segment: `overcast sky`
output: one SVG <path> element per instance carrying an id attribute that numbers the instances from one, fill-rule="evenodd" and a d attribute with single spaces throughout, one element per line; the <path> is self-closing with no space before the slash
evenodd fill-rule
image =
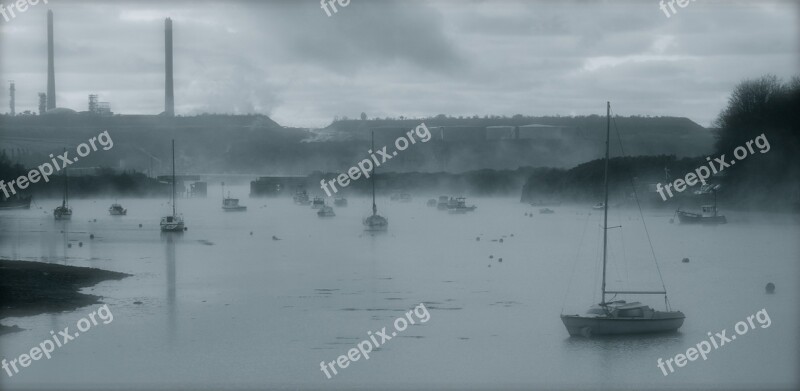
<path id="1" fill-rule="evenodd" d="M 724 106 L 733 87 L 742 80 L 772 73 L 787 80 L 798 73 L 798 7 L 796 1 L 728 1 L 696 0 L 667 19 L 657 0 L 617 1 L 412 1 L 353 0 L 329 18 L 316 0 L 252 1 L 81 1 L 50 0 L 48 6 L 41 2 L 7 22 L 0 17 L 0 75 L 4 84 L 0 112 L 8 112 L 7 80 L 17 81 L 17 111 L 38 109 L 38 92 L 46 91 L 46 12 L 48 7 L 55 12 L 57 106 L 86 111 L 88 94 L 96 93 L 119 114 L 156 114 L 164 110 L 164 17 L 174 19 L 176 114 L 189 115 L 203 112 L 264 113 L 285 126 L 318 127 L 330 123 L 334 116 L 358 117 L 362 111 L 370 116 L 497 115 L 547 115 L 604 114 L 604 101 L 610 100 L 617 114 L 683 116 L 707 127 Z"/>

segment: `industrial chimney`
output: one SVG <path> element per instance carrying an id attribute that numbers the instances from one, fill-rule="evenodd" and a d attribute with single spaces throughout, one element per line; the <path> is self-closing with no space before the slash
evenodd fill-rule
<path id="1" fill-rule="evenodd" d="M 173 54 L 172 31 L 172 21 L 170 18 L 166 18 L 165 23 L 165 110 L 164 114 L 170 117 L 174 116 L 174 105 L 173 82 Z"/>
<path id="2" fill-rule="evenodd" d="M 11 116 L 15 116 L 15 85 L 14 81 L 10 81 L 10 114 Z"/>
<path id="3" fill-rule="evenodd" d="M 53 14 L 51 10 L 48 10 L 47 16 L 48 24 L 48 70 L 47 93 L 47 110 L 51 110 L 56 108 L 55 80 L 54 67 L 54 47 L 53 18 Z"/>

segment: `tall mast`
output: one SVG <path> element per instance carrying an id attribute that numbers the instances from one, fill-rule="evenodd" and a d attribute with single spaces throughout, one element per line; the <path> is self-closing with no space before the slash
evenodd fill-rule
<path id="1" fill-rule="evenodd" d="M 175 147 L 174 138 L 172 141 L 172 183 L 173 187 L 172 192 L 172 196 L 173 216 L 177 216 L 176 209 L 176 191 L 175 168 Z"/>
<path id="2" fill-rule="evenodd" d="M 603 269 L 601 295 L 602 299 L 601 304 L 605 304 L 606 282 L 607 247 L 607 236 L 608 228 L 607 224 L 608 212 L 608 182 L 609 160 L 610 120 L 610 102 L 607 102 L 607 127 L 605 159 L 604 190 L 604 222 L 603 226 L 604 230 L 603 234 Z"/>
<path id="3" fill-rule="evenodd" d="M 375 185 L 376 167 L 373 167 L 372 189 L 372 199 L 373 203 L 372 204 L 373 215 L 377 215 L 377 208 L 375 200 Z M 374 150 L 374 131 L 372 131 L 371 136 L 371 150 Z"/>
<path id="4" fill-rule="evenodd" d="M 62 207 L 66 209 L 68 202 L 68 184 L 67 169 L 68 168 L 64 167 L 64 194 L 62 200 Z M 66 152 L 66 148 L 64 148 L 64 152 Z"/>

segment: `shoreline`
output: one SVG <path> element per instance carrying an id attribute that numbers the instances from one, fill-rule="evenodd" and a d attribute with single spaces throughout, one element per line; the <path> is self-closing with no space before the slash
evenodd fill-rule
<path id="1" fill-rule="evenodd" d="M 60 265 L 48 263 L 0 259 L 0 295 L 4 298 L 2 307 L 0 307 L 0 321 L 9 317 L 21 317 L 32 316 L 48 313 L 71 311 L 87 306 L 100 303 L 101 296 L 87 294 L 79 292 L 83 288 L 90 287 L 107 280 L 120 280 L 132 275 L 128 274 L 93 268 Z M 8 325 L 0 324 L 0 335 L 25 330 L 15 325 Z"/>

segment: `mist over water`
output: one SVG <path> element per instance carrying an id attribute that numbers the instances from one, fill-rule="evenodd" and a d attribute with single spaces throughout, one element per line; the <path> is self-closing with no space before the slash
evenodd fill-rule
<path id="1" fill-rule="evenodd" d="M 309 206 L 297 206 L 288 198 L 240 198 L 248 212 L 223 212 L 216 188 L 209 188 L 209 197 L 177 200 L 189 230 L 181 234 L 161 234 L 157 222 L 171 208 L 164 199 L 74 200 L 72 222 L 56 222 L 50 214 L 57 200 L 37 200 L 42 209 L 7 212 L 0 227 L 0 258 L 43 261 L 67 265 L 92 267 L 134 274 L 122 280 L 104 282 L 84 292 L 102 296 L 114 315 L 114 322 L 94 329 L 55 352 L 50 360 L 38 360 L 15 376 L 3 378 L 4 389 L 105 389 L 116 383 L 139 389 L 301 388 L 366 389 L 366 383 L 385 388 L 524 388 L 627 389 L 679 387 L 722 390 L 757 384 L 761 387 L 785 387 L 797 381 L 798 309 L 796 304 L 800 223 L 787 217 L 754 213 L 727 213 L 730 224 L 715 227 L 671 225 L 671 212 L 644 212 L 673 309 L 684 311 L 687 320 L 676 334 L 639 337 L 586 339 L 569 337 L 558 315 L 582 312 L 598 300 L 602 213 L 586 205 L 561 205 L 549 216 L 515 198 L 469 198 L 479 208 L 470 214 L 452 215 L 424 205 L 435 194 L 417 196 L 409 204 L 378 197 L 378 212 L 390 220 L 387 234 L 365 235 L 360 219 L 370 214 L 371 198 L 351 198 L 348 207 L 335 207 L 336 217 L 321 220 Z M 609 233 L 609 288 L 658 289 L 660 285 L 637 210 L 613 210 L 608 226 L 623 225 Z M 770 314 L 772 326 L 755 330 L 664 378 L 655 360 L 671 357 L 708 338 L 706 333 L 727 329 L 764 307 Z M 428 322 L 410 327 L 369 355 L 371 359 L 354 362 L 329 381 L 320 370 L 320 361 L 332 361 L 381 328 L 393 329 L 392 321 L 423 302 L 431 315 Z M 28 330 L 3 336 L 2 357 L 16 357 L 49 336 L 49 330 L 62 330 L 95 308 L 87 307 L 71 312 L 5 320 Z M 129 210 L 127 217 L 108 216 L 107 207 L 116 200 Z M 661 296 L 629 297 L 661 309 Z M 767 281 L 777 286 L 774 296 L 763 293 Z M 232 196 L 248 194 L 244 187 L 232 187 Z"/>

